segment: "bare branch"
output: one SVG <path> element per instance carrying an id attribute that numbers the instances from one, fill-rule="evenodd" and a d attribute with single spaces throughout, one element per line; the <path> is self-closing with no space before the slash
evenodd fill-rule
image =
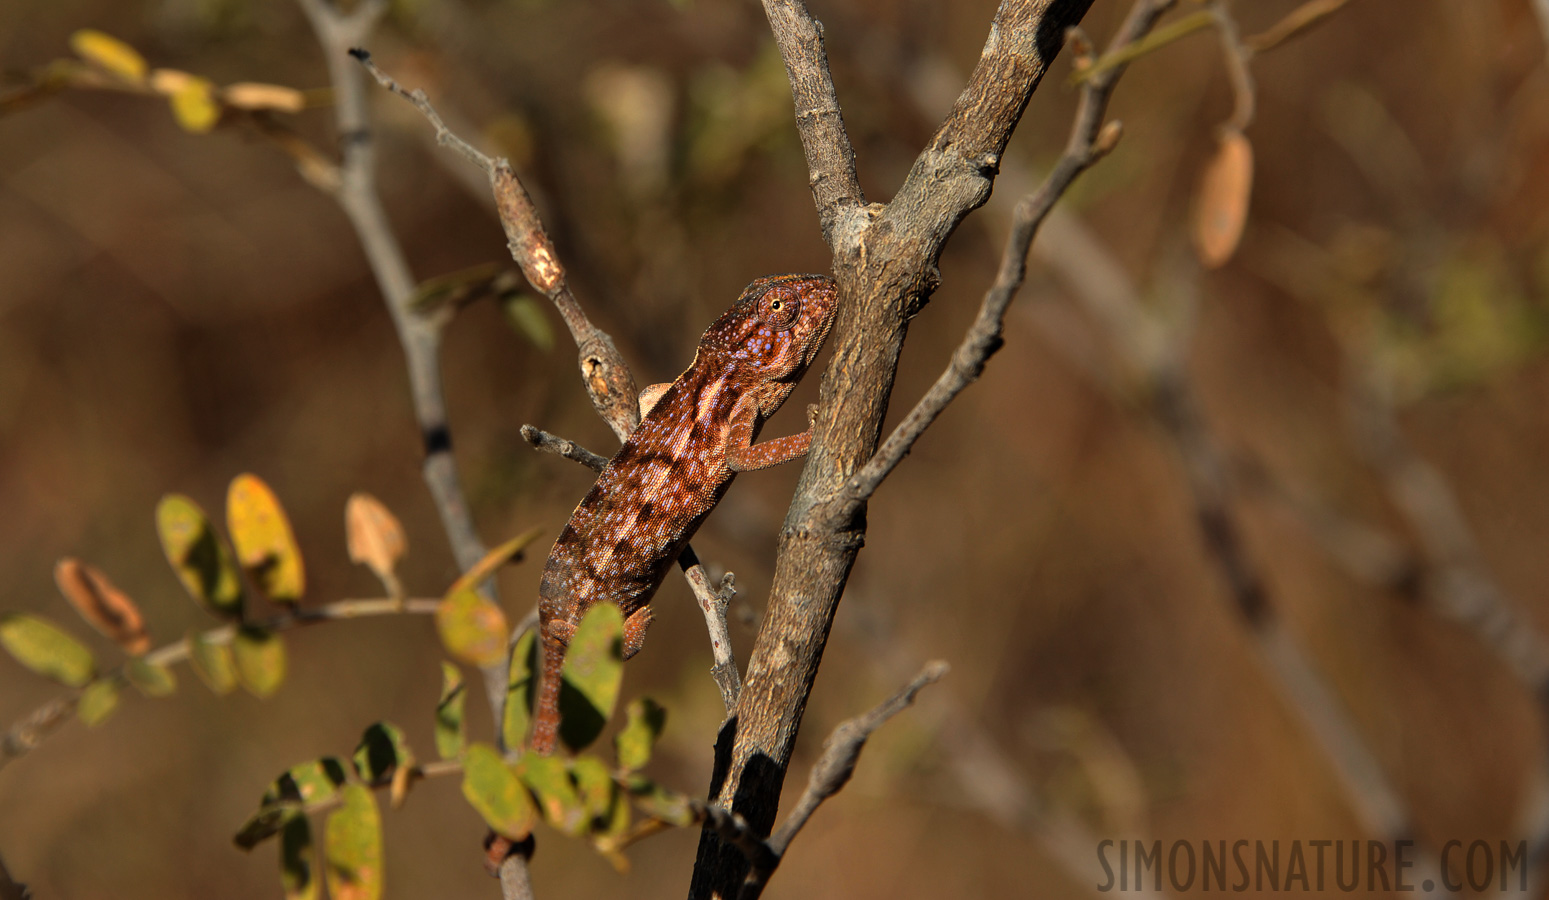
<path id="1" fill-rule="evenodd" d="M 734 575 L 730 572 L 725 572 L 719 586 L 711 585 L 708 574 L 691 547 L 686 547 L 678 560 L 693 591 L 705 621 L 712 648 L 713 661 L 711 674 L 718 687 L 728 715 L 733 712 L 741 692 L 741 678 L 732 649 L 727 621 L 728 605 L 736 593 Z"/>
<path id="2" fill-rule="evenodd" d="M 827 60 L 822 25 L 811 16 L 803 0 L 764 0 L 763 6 L 792 88 L 797 128 L 801 138 L 809 170 L 809 180 L 825 241 L 833 248 L 848 240 L 868 222 L 861 210 L 866 205 L 856 174 L 854 153 L 844 122 Z M 842 239 L 835 230 L 848 232 Z"/>
<path id="3" fill-rule="evenodd" d="M 608 459 L 587 449 L 572 441 L 561 438 L 530 425 L 523 425 L 520 430 L 522 437 L 538 450 L 555 454 L 583 465 L 595 472 L 601 473 L 608 463 Z"/>

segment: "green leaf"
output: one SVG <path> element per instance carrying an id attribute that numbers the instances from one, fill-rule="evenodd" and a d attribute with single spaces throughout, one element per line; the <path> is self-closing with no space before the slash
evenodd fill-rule
<path id="1" fill-rule="evenodd" d="M 615 737 L 615 748 L 619 767 L 626 771 L 634 771 L 642 768 L 649 762 L 656 742 L 665 727 L 666 710 L 650 698 L 640 697 L 631 702 L 626 711 L 626 724 Z"/>
<path id="2" fill-rule="evenodd" d="M 435 739 L 438 753 L 442 759 L 456 758 L 462 753 L 466 738 L 464 711 L 466 688 L 461 672 L 455 664 L 442 662 L 443 684 L 441 696 L 436 709 Z"/>
<path id="3" fill-rule="evenodd" d="M 343 807 L 328 816 L 325 827 L 325 848 L 328 891 L 331 900 L 376 900 L 381 896 L 383 880 L 383 853 L 380 816 L 374 797 L 369 789 L 359 784 L 348 784 L 342 789 Z"/>
<path id="4" fill-rule="evenodd" d="M 530 795 L 517 776 L 492 745 L 476 742 L 467 747 L 462 788 L 464 796 L 495 832 L 512 841 L 523 840 L 530 834 L 537 812 Z"/>
<path id="5" fill-rule="evenodd" d="M 189 658 L 192 667 L 201 680 L 217 695 L 223 695 L 232 691 L 237 685 L 236 665 L 230 645 L 211 641 L 205 633 L 196 631 L 188 634 Z"/>
<path id="6" fill-rule="evenodd" d="M 77 717 L 87 726 L 94 726 L 106 720 L 117 708 L 119 697 L 119 687 L 113 679 L 99 679 L 86 685 L 77 701 L 76 710 Z"/>
<path id="7" fill-rule="evenodd" d="M 245 473 L 231 481 L 227 499 L 228 526 L 238 561 L 268 597 L 279 603 L 293 604 L 299 601 L 304 591 L 304 571 L 300 554 L 289 521 L 272 489 L 256 475 Z"/>
<path id="8" fill-rule="evenodd" d="M 561 686 L 560 705 L 561 714 L 560 737 L 567 746 L 576 751 L 584 749 L 597 739 L 612 712 L 618 696 L 623 674 L 622 642 L 623 620 L 620 610 L 612 603 L 598 603 L 587 612 L 578 626 L 566 653 Z"/>
<path id="9" fill-rule="evenodd" d="M 241 617 L 243 598 L 240 579 L 230 557 L 202 509 L 189 498 L 176 494 L 165 496 L 157 506 L 157 530 L 167 559 L 191 596 L 217 615 L 235 619 Z"/>
<path id="10" fill-rule="evenodd" d="M 530 725 L 537 682 L 537 646 L 535 630 L 528 630 L 517 642 L 513 649 L 508 676 L 508 684 L 504 709 L 502 733 L 506 746 L 516 748 L 524 745 Z"/>
<path id="11" fill-rule="evenodd" d="M 583 809 L 592 827 L 605 826 L 611 817 L 617 794 L 616 787 L 608 767 L 600 758 L 592 755 L 582 755 L 573 759 L 570 764 L 570 773 Z"/>
<path id="12" fill-rule="evenodd" d="M 133 47 L 114 37 L 93 29 L 82 29 L 73 33 L 69 40 L 70 46 L 81 58 L 126 81 L 139 84 L 144 81 L 148 67 L 146 61 Z"/>
<path id="13" fill-rule="evenodd" d="M 397 769 L 412 767 L 414 756 L 401 729 L 386 721 L 372 724 L 365 730 L 353 756 L 353 763 L 362 780 L 373 785 L 380 784 L 389 779 Z"/>
<path id="14" fill-rule="evenodd" d="M 546 821 L 561 832 L 574 836 L 580 833 L 587 823 L 586 811 L 571 779 L 567 764 L 558 757 L 527 753 L 515 765 L 517 775 L 537 797 Z"/>
<path id="15" fill-rule="evenodd" d="M 264 803 L 295 801 L 310 805 L 326 802 L 335 796 L 339 787 L 346 783 L 347 777 L 344 762 L 337 757 L 327 756 L 294 766 L 278 778 L 264 795 Z"/>
<path id="16" fill-rule="evenodd" d="M 283 682 L 286 671 L 286 656 L 283 642 L 278 634 L 251 626 L 246 626 L 238 630 L 232 641 L 231 647 L 235 660 L 237 673 L 243 686 L 256 697 L 263 698 L 272 695 Z"/>
<path id="17" fill-rule="evenodd" d="M 265 802 L 247 821 L 233 838 L 233 843 L 242 850 L 250 850 L 265 840 L 279 833 L 287 821 L 294 817 L 305 815 L 301 803 L 294 801 Z"/>
<path id="18" fill-rule="evenodd" d="M 280 856 L 281 880 L 286 900 L 316 900 L 319 893 L 319 885 L 313 869 L 314 848 L 309 821 L 305 815 L 295 815 L 283 824 L 280 836 Z"/>
<path id="19" fill-rule="evenodd" d="M 508 631 L 506 617 L 500 608 L 475 592 L 471 586 L 451 592 L 439 602 L 435 617 L 439 634 L 446 649 L 456 659 L 481 668 L 500 662 L 504 657 Z"/>
<path id="20" fill-rule="evenodd" d="M 169 696 L 176 691 L 177 684 L 175 676 L 168 667 L 148 662 L 139 656 L 131 659 L 125 664 L 124 672 L 129 681 L 146 697 L 156 698 Z"/>
<path id="21" fill-rule="evenodd" d="M 96 669 L 92 653 L 72 636 L 45 619 L 28 614 L 14 613 L 0 616 L 0 644 L 21 664 L 35 673 L 51 678 L 69 687 L 81 687 L 91 680 Z"/>
<path id="22" fill-rule="evenodd" d="M 506 301 L 503 305 L 508 320 L 513 327 L 537 348 L 546 352 L 552 349 L 555 343 L 554 330 L 540 304 L 531 295 L 521 294 Z"/>
<path id="23" fill-rule="evenodd" d="M 499 568 L 509 562 L 516 562 L 522 560 L 522 551 L 542 534 L 542 527 L 535 527 L 503 543 L 490 551 L 454 582 L 447 592 L 448 597 L 455 593 L 476 588 Z"/>
<path id="24" fill-rule="evenodd" d="M 626 786 L 633 798 L 636 806 L 644 815 L 678 827 L 688 827 L 698 821 L 690 802 L 686 796 L 670 790 L 643 776 L 635 775 L 629 778 Z"/>

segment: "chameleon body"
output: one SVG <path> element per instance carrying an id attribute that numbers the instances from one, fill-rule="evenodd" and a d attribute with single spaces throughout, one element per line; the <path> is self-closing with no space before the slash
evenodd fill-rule
<path id="1" fill-rule="evenodd" d="M 805 455 L 811 443 L 811 431 L 753 444 L 764 420 L 779 408 L 818 353 L 832 325 L 837 307 L 837 287 L 831 279 L 815 275 L 783 275 L 759 279 L 747 287 L 737 302 L 705 331 L 690 367 L 671 384 L 650 386 L 641 395 L 644 418 L 576 509 L 547 558 L 540 587 L 540 631 L 543 659 L 531 745 L 539 754 L 553 753 L 559 721 L 558 704 L 564 655 L 582 617 L 595 603 L 617 604 L 625 618 L 623 655 L 626 660 L 640 650 L 651 616 L 649 601 L 704 518 L 721 498 L 737 472 L 768 467 Z"/>

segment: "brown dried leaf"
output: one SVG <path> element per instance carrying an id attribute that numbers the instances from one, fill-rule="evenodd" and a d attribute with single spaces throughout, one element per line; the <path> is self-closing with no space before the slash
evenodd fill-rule
<path id="1" fill-rule="evenodd" d="M 151 71 L 148 81 L 150 88 L 157 93 L 170 97 L 178 92 L 197 79 L 197 76 L 182 70 L 159 68 Z"/>
<path id="2" fill-rule="evenodd" d="M 349 498 L 346 508 L 346 530 L 348 553 L 352 562 L 366 565 L 392 590 L 397 581 L 393 574 L 397 562 L 406 553 L 406 538 L 401 524 L 381 502 L 367 493 L 357 492 Z"/>
<path id="3" fill-rule="evenodd" d="M 284 86 L 264 83 L 241 82 L 229 85 L 221 90 L 221 100 L 228 106 L 251 110 L 270 110 L 297 114 L 306 107 L 305 96 L 300 90 Z"/>
<path id="4" fill-rule="evenodd" d="M 105 636 L 117 643 L 128 654 L 138 656 L 150 650 L 150 641 L 142 614 L 134 602 L 97 569 L 74 558 L 64 558 L 57 562 L 54 575 L 59 590 L 85 620 Z"/>
<path id="5" fill-rule="evenodd" d="M 1253 151 L 1249 140 L 1237 130 L 1226 130 L 1220 137 L 1217 152 L 1204 171 L 1197 196 L 1193 232 L 1194 241 L 1200 261 L 1207 268 L 1219 268 L 1229 260 L 1238 246 L 1247 221 L 1253 180 Z"/>

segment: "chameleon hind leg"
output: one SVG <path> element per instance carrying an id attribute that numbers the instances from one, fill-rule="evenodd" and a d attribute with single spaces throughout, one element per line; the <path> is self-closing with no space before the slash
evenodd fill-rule
<path id="1" fill-rule="evenodd" d="M 642 649 L 646 632 L 653 619 L 652 611 L 650 605 L 643 605 L 625 618 L 624 625 L 622 655 L 625 660 L 629 659 Z"/>

